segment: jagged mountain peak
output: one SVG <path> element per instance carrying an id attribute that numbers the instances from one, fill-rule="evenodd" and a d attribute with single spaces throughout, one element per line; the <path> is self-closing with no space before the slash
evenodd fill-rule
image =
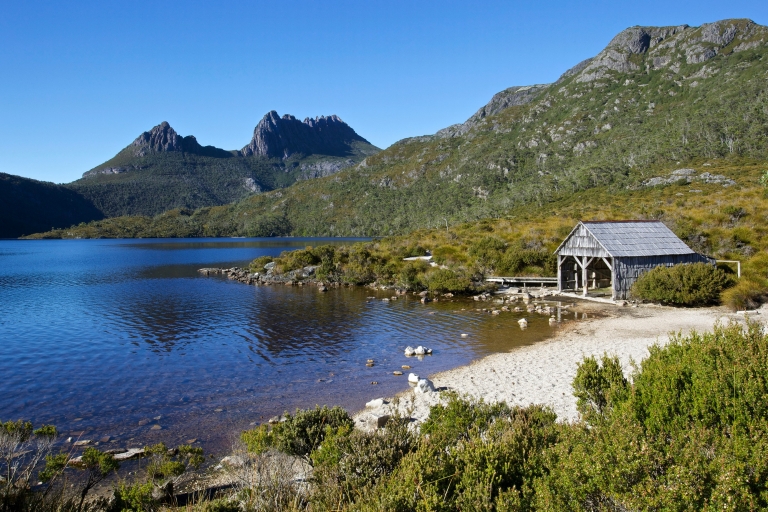
<path id="1" fill-rule="evenodd" d="M 768 28 L 748 19 L 726 19 L 696 27 L 685 25 L 658 27 L 637 26 L 628 28 L 616 35 L 598 55 L 581 63 L 564 74 L 559 81 L 574 75 L 577 82 L 592 82 L 605 77 L 612 72 L 628 73 L 640 70 L 641 66 L 632 59 L 633 55 L 647 55 L 652 58 L 651 66 L 655 69 L 667 66 L 676 73 L 682 64 L 696 64 L 712 59 L 723 51 L 736 52 L 754 48 L 768 41 Z"/>
<path id="2" fill-rule="evenodd" d="M 183 151 L 183 139 L 170 125 L 167 121 L 163 121 L 149 131 L 145 131 L 135 139 L 131 145 L 136 148 L 134 152 L 135 156 L 143 156 L 147 153 L 152 152 Z"/>
<path id="3" fill-rule="evenodd" d="M 336 115 L 322 116 L 311 118 L 307 117 L 302 122 L 292 115 L 286 114 L 281 117 L 275 110 L 267 113 L 255 128 L 253 136 L 249 144 L 242 148 L 241 153 L 245 156 L 257 155 L 278 158 L 286 158 L 294 154 L 318 154 L 338 156 L 345 156 L 351 152 L 351 143 L 357 141 L 368 143 L 365 139 L 360 136 L 348 125 Z"/>

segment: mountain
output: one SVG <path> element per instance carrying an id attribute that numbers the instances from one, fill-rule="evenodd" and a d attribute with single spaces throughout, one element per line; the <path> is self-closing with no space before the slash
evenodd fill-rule
<path id="1" fill-rule="evenodd" d="M 63 186 L 7 174 L 0 172 L 0 238 L 14 238 L 54 228 L 59 228 L 103 218 L 102 214 L 87 200 L 75 192 Z"/>
<path id="2" fill-rule="evenodd" d="M 733 19 L 698 26 L 631 27 L 616 35 L 600 53 L 572 67 L 554 83 L 510 88 L 498 94 L 468 120 L 433 134 L 405 139 L 347 169 L 327 177 L 252 196 L 229 206 L 194 212 L 172 212 L 144 225 L 136 232 L 171 233 L 177 236 L 293 234 L 297 235 L 374 236 L 407 233 L 415 229 L 444 226 L 491 217 L 499 217 L 529 205 L 541 206 L 591 188 L 602 187 L 617 192 L 651 186 L 667 186 L 668 179 L 652 181 L 677 169 L 693 168 L 706 182 L 709 166 L 768 163 L 768 29 L 749 20 Z M 723 179 L 733 180 L 738 188 L 741 177 L 734 175 Z M 657 205 L 648 205 L 649 211 L 661 208 Z M 124 218 L 121 225 L 132 224 Z"/>
<path id="3" fill-rule="evenodd" d="M 354 165 L 379 150 L 359 135 L 337 116 L 319 117 L 301 122 L 288 115 L 281 117 L 272 110 L 256 126 L 251 142 L 241 150 L 228 151 L 211 146 L 201 146 L 194 136 L 180 136 L 166 121 L 138 136 L 132 143 L 108 161 L 84 173 L 83 178 L 66 186 L 89 200 L 107 217 L 126 215 L 155 215 L 174 208 L 192 209 L 227 204 L 255 193 L 286 187 L 299 180 L 325 176 Z"/>

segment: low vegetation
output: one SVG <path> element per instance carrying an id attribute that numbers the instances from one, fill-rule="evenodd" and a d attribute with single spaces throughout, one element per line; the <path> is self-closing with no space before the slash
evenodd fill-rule
<path id="1" fill-rule="evenodd" d="M 718 303 L 723 291 L 734 284 L 734 279 L 723 270 L 707 263 L 679 264 L 671 267 L 660 266 L 653 269 L 640 276 L 633 286 L 632 295 L 640 299 L 672 305 L 681 306 L 702 306 Z"/>
<path id="2" fill-rule="evenodd" d="M 325 426 L 325 438 L 308 456 L 315 466 L 311 485 L 271 510 L 556 510 L 755 510 L 768 507 L 768 400 L 768 338 L 758 324 L 717 326 L 712 333 L 675 336 L 667 347 L 653 347 L 650 355 L 628 379 L 616 357 L 588 358 L 580 364 L 573 386 L 582 420 L 572 423 L 557 423 L 555 414 L 542 406 L 510 407 L 502 403 L 490 404 L 451 394 L 443 404 L 435 406 L 417 434 L 400 421 L 390 421 L 384 428 L 366 434 L 346 426 Z M 320 416 L 315 414 L 316 430 L 324 426 Z M 245 440 L 254 434 L 250 431 L 242 433 Z"/>

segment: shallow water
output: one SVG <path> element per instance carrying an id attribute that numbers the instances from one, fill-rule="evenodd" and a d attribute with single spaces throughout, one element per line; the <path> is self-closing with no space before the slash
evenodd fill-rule
<path id="1" fill-rule="evenodd" d="M 109 447 L 139 446 L 160 440 L 173 445 L 195 438 L 208 451 L 223 452 L 238 431 L 282 412 L 322 404 L 340 404 L 352 412 L 374 397 L 392 395 L 408 387 L 405 377 L 391 374 L 406 363 L 422 376 L 467 363 L 488 354 L 539 341 L 553 332 L 544 315 L 507 313 L 496 316 L 474 310 L 489 305 L 468 300 L 422 304 L 414 296 L 383 303 L 393 293 L 360 288 L 333 289 L 320 294 L 315 287 L 249 286 L 220 277 L 199 276 L 198 268 L 244 266 L 255 257 L 322 243 L 341 242 L 337 239 L 196 239 L 192 240 L 100 240 L 0 241 L 0 421 L 20 419 L 56 425 L 65 435 L 97 440 L 109 435 Z M 426 345 L 434 349 L 434 355 L 421 360 L 403 357 L 404 346 Z M 529 328 L 522 332 L 516 322 L 522 316 L 529 318 Z M 365 367 L 368 357 L 376 360 L 375 367 Z"/>

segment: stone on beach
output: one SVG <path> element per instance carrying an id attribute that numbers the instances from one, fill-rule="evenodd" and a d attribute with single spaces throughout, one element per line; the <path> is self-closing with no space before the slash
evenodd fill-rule
<path id="1" fill-rule="evenodd" d="M 528 321 L 524 318 L 523 318 L 518 321 L 518 322 L 521 328 L 526 328 L 528 325 Z"/>
<path id="2" fill-rule="evenodd" d="M 428 379 L 418 379 L 416 386 L 414 389 L 414 393 L 422 394 L 436 391 L 432 382 Z"/>
<path id="3" fill-rule="evenodd" d="M 419 376 L 417 374 L 411 373 L 408 376 L 408 382 L 416 384 L 419 380 Z"/>
<path id="4" fill-rule="evenodd" d="M 366 403 L 366 407 L 371 408 L 377 408 L 382 406 L 386 403 L 384 399 L 382 398 L 377 398 Z"/>

